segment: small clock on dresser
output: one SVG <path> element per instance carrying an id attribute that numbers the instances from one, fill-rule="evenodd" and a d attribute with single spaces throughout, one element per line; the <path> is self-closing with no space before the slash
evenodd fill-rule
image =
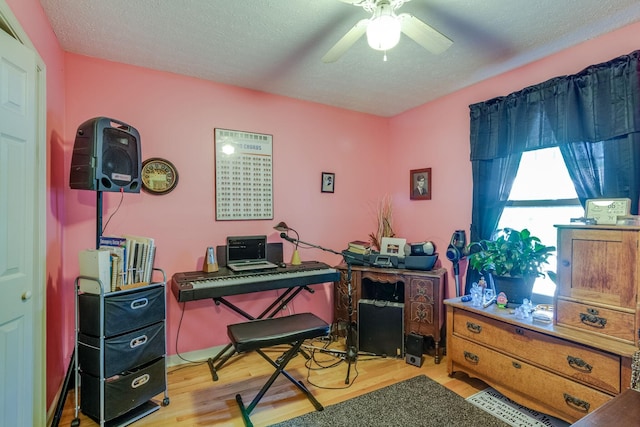
<path id="1" fill-rule="evenodd" d="M 176 167 L 168 160 L 160 158 L 151 158 L 144 161 L 142 165 L 142 187 L 147 193 L 158 195 L 169 193 L 175 188 L 178 182 L 178 173 Z"/>

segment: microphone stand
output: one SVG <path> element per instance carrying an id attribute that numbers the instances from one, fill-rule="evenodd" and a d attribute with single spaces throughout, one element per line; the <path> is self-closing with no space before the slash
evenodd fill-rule
<path id="1" fill-rule="evenodd" d="M 353 323 L 353 313 L 352 276 L 351 261 L 357 258 L 344 252 L 338 252 L 334 250 L 293 238 L 282 232 L 280 237 L 290 242 L 297 244 L 301 243 L 309 247 L 318 249 L 338 255 L 342 256 L 347 266 L 347 275 L 346 279 L 347 283 L 347 306 L 348 320 L 346 336 L 346 351 L 343 352 L 345 359 L 348 364 L 347 375 L 346 373 L 345 384 L 349 384 L 351 367 L 352 363 L 357 360 L 358 350 L 355 341 Z M 332 351 L 333 353 L 337 353 L 336 351 Z"/>
<path id="2" fill-rule="evenodd" d="M 453 267 L 455 283 L 455 287 L 456 297 L 459 297 L 465 292 L 461 290 L 460 281 L 459 265 L 459 261 L 457 260 L 453 262 Z"/>

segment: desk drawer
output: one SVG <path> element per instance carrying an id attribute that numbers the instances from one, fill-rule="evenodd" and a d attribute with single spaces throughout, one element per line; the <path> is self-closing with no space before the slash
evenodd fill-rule
<path id="1" fill-rule="evenodd" d="M 620 376 L 621 364 L 619 356 L 597 350 L 543 334 L 521 327 L 501 322 L 469 312 L 456 311 L 454 318 L 454 334 L 479 343 L 563 375 L 580 382 L 585 383 L 609 393 L 616 394 L 620 392 Z"/>
<path id="2" fill-rule="evenodd" d="M 593 333 L 615 338 L 625 341 L 631 344 L 635 344 L 635 315 L 631 313 L 608 309 L 577 302 L 569 301 L 557 298 L 557 316 L 556 321 L 558 325 L 569 326 Z"/>
<path id="3" fill-rule="evenodd" d="M 478 377 L 510 391 L 511 395 L 521 397 L 524 404 L 531 405 L 533 409 L 538 409 L 572 422 L 576 421 L 610 400 L 612 396 L 540 368 L 456 336 L 453 336 L 447 351 L 447 357 L 451 357 L 453 363 L 459 365 L 467 372 L 476 373 Z"/>

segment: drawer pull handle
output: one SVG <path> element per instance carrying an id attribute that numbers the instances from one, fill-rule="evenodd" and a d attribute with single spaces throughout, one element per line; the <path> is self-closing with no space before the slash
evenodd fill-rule
<path id="1" fill-rule="evenodd" d="M 598 313 L 597 310 L 588 309 L 589 313 L 580 313 L 580 319 L 583 324 L 596 328 L 603 329 L 608 321 L 605 318 L 597 316 Z"/>
<path id="2" fill-rule="evenodd" d="M 132 380 L 131 385 L 132 388 L 137 388 L 149 382 L 150 376 L 149 374 L 145 374 Z"/>
<path id="3" fill-rule="evenodd" d="M 148 340 L 148 338 L 146 335 L 142 335 L 131 340 L 130 343 L 130 348 L 132 348 L 132 349 L 142 345 L 146 344 Z"/>
<path id="4" fill-rule="evenodd" d="M 479 357 L 476 355 L 470 352 L 466 351 L 464 351 L 464 358 L 469 362 L 474 364 L 478 364 L 479 362 Z"/>
<path id="5" fill-rule="evenodd" d="M 146 298 L 140 298 L 131 302 L 130 307 L 135 310 L 135 309 L 139 309 L 144 307 L 148 305 L 149 304 L 149 300 Z"/>
<path id="6" fill-rule="evenodd" d="M 524 336 L 524 334 L 525 334 L 523 329 L 519 328 L 515 328 L 515 333 L 518 335 Z"/>
<path id="7" fill-rule="evenodd" d="M 590 408 L 590 404 L 587 402 L 583 400 L 577 398 L 566 393 L 564 393 L 564 399 L 566 404 L 573 407 L 578 410 L 582 411 L 586 413 L 588 412 Z"/>
<path id="8" fill-rule="evenodd" d="M 482 326 L 468 321 L 466 325 L 467 325 L 467 328 L 470 332 L 478 334 L 481 333 L 482 330 Z"/>
<path id="9" fill-rule="evenodd" d="M 568 355 L 567 358 L 568 363 L 572 368 L 583 371 L 589 373 L 593 372 L 592 371 L 592 366 L 583 360 L 579 358 Z"/>
<path id="10" fill-rule="evenodd" d="M 521 367 L 522 367 L 520 363 L 513 361 L 512 362 L 512 366 L 517 369 L 521 369 Z"/>

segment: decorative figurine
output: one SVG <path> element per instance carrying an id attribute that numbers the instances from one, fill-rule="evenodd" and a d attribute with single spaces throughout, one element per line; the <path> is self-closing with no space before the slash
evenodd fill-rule
<path id="1" fill-rule="evenodd" d="M 487 288 L 487 284 L 484 278 L 484 276 L 480 276 L 478 283 L 478 287 L 479 286 L 481 290 L 481 294 L 484 295 L 485 289 Z"/>
<path id="2" fill-rule="evenodd" d="M 506 295 L 504 292 L 500 292 L 497 297 L 496 303 L 499 308 L 505 308 L 507 304 L 508 300 Z"/>

